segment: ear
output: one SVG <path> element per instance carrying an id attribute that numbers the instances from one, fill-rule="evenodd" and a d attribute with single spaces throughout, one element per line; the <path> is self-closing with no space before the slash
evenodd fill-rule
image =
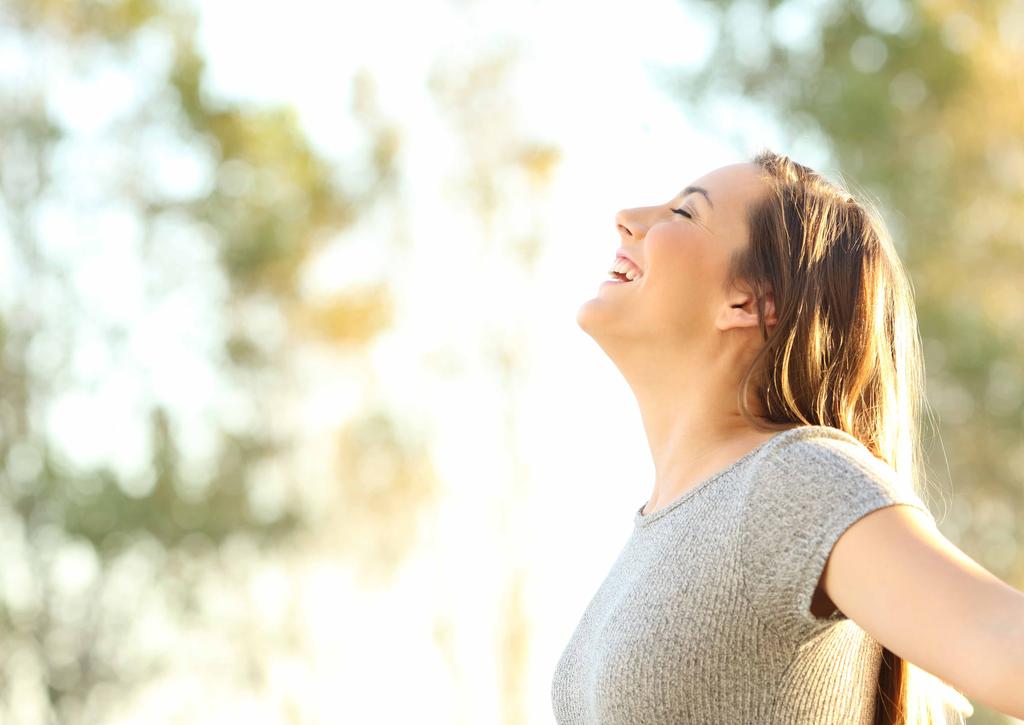
<path id="1" fill-rule="evenodd" d="M 748 283 L 742 280 L 738 280 L 726 298 L 725 305 L 721 311 L 717 323 L 718 329 L 723 330 L 734 328 L 759 328 L 757 301 L 756 295 Z M 770 329 L 777 323 L 773 294 L 770 290 L 766 290 L 764 300 L 765 325 Z"/>

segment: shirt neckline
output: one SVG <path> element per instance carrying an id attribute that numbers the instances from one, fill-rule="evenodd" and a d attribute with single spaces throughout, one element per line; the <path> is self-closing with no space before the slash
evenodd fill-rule
<path id="1" fill-rule="evenodd" d="M 686 501 L 708 485 L 734 470 L 763 450 L 772 442 L 789 433 L 820 427 L 818 426 L 805 424 L 786 429 L 772 436 L 731 463 L 688 489 L 678 497 L 655 512 L 647 515 L 641 513 L 646 505 L 647 500 L 634 511 L 634 523 L 637 528 L 647 525 L 660 518 Z"/>

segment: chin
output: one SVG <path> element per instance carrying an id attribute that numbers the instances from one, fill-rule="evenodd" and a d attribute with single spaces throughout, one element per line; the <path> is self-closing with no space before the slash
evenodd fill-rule
<path id="1" fill-rule="evenodd" d="M 579 328 L 589 333 L 588 325 L 589 315 L 584 311 L 582 306 L 577 312 L 575 318 L 576 323 Z"/>
<path id="2" fill-rule="evenodd" d="M 595 317 L 599 317 L 600 313 L 594 306 L 600 305 L 601 301 L 594 297 L 580 305 L 576 312 L 575 319 L 578 326 L 585 331 L 590 332 L 590 327 L 596 324 Z"/>

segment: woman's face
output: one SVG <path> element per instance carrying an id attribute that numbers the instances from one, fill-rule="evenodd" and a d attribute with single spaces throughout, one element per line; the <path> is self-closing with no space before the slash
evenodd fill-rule
<path id="1" fill-rule="evenodd" d="M 694 181 L 685 190 L 661 204 L 620 210 L 615 218 L 622 245 L 618 252 L 628 257 L 641 269 L 641 276 L 630 282 L 602 282 L 596 297 L 582 305 L 577 314 L 577 323 L 596 337 L 649 338 L 663 344 L 709 339 L 732 316 L 735 305 L 745 303 L 746 295 L 740 290 L 722 290 L 732 253 L 746 248 L 749 238 L 746 217 L 748 207 L 768 190 L 758 166 L 749 162 L 720 167 Z M 617 254 L 609 250 L 609 267 Z"/>

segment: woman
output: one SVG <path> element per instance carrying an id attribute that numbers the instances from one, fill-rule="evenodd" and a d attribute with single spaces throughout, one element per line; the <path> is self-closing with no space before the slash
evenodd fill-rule
<path id="1" fill-rule="evenodd" d="M 923 398 L 923 367 L 911 286 L 879 214 L 809 168 L 765 150 L 750 162 L 716 168 L 665 204 L 619 211 L 616 220 L 622 243 L 609 280 L 577 312 L 577 322 L 611 358 L 637 397 L 655 468 L 654 492 L 634 513 L 634 530 L 576 627 L 555 669 L 551 695 L 557 723 L 898 723 L 961 722 L 974 710 L 960 692 L 1009 714 L 1024 718 L 1024 595 L 986 571 L 943 537 L 919 494 L 919 415 Z"/>

